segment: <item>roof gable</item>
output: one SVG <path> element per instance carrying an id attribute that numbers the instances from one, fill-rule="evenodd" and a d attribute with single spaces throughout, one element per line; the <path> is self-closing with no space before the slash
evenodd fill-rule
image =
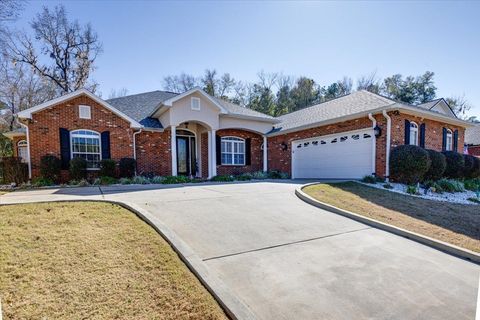
<path id="1" fill-rule="evenodd" d="M 64 102 L 82 95 L 85 95 L 118 116 L 129 122 L 132 128 L 141 128 L 142 126 L 139 122 L 127 115 L 111 105 L 107 102 L 85 89 L 80 89 L 73 92 L 64 95 L 28 109 L 21 111 L 16 115 L 20 118 L 32 119 L 32 114 Z"/>
<path id="2" fill-rule="evenodd" d="M 419 108 L 425 109 L 431 111 L 440 113 L 448 116 L 455 117 L 456 119 L 456 115 L 448 104 L 445 99 L 441 98 L 434 100 L 418 105 Z"/>

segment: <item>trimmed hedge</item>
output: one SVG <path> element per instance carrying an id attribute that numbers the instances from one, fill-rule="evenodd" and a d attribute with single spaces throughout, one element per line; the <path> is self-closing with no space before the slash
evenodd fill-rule
<path id="1" fill-rule="evenodd" d="M 24 164 L 19 157 L 2 157 L 0 160 L 0 183 L 3 184 L 14 183 L 18 185 L 28 181 L 28 166 L 25 162 Z"/>
<path id="2" fill-rule="evenodd" d="M 58 181 L 60 177 L 61 167 L 61 160 L 57 157 L 53 155 L 46 155 L 40 158 L 40 171 L 41 177 L 54 182 Z"/>
<path id="3" fill-rule="evenodd" d="M 425 175 L 423 180 L 434 180 L 434 181 L 438 180 L 442 178 L 447 166 L 446 159 L 446 157 L 440 152 L 434 151 L 436 150 L 427 149 L 428 154 L 431 161 L 431 164 L 429 169 Z"/>
<path id="4" fill-rule="evenodd" d="M 480 158 L 476 157 L 473 157 L 474 161 L 474 164 L 471 177 L 469 178 L 480 178 Z"/>
<path id="5" fill-rule="evenodd" d="M 402 145 L 393 149 L 390 156 L 390 172 L 393 179 L 399 182 L 407 184 L 414 184 L 420 182 L 428 171 L 430 167 L 431 163 L 428 152 L 424 149 L 420 147 L 412 145 Z"/>
<path id="6" fill-rule="evenodd" d="M 87 175 L 87 161 L 83 158 L 80 157 L 76 157 L 72 159 L 71 158 L 69 167 L 70 179 L 73 180 L 79 180 L 86 179 Z"/>
<path id="7" fill-rule="evenodd" d="M 136 164 L 136 160 L 132 158 L 121 158 L 119 164 L 119 169 L 120 177 L 124 178 L 130 178 L 134 176 L 135 174 Z"/>
<path id="8" fill-rule="evenodd" d="M 446 159 L 447 166 L 444 175 L 446 177 L 455 179 L 462 178 L 464 173 L 465 167 L 465 161 L 463 155 L 457 152 L 451 151 L 446 151 L 442 153 L 445 155 Z"/>
<path id="9" fill-rule="evenodd" d="M 463 174 L 465 179 L 466 178 L 475 178 L 479 177 L 480 173 L 480 159 L 471 155 L 463 154 L 465 164 Z"/>
<path id="10" fill-rule="evenodd" d="M 100 169 L 99 176 L 104 177 L 115 177 L 115 173 L 116 165 L 115 161 L 111 159 L 102 159 L 100 163 Z"/>

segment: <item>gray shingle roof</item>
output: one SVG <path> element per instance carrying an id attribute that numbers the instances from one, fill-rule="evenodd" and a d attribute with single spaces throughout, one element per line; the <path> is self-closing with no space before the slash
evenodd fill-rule
<path id="1" fill-rule="evenodd" d="M 125 114 L 137 121 L 141 124 L 148 128 L 162 128 L 161 124 L 157 119 L 148 117 L 157 108 L 160 103 L 177 95 L 176 93 L 161 91 L 151 91 L 153 92 L 148 92 L 106 100 L 106 102 Z"/>
<path id="2" fill-rule="evenodd" d="M 465 143 L 469 145 L 480 145 L 480 124 L 475 125 L 477 126 L 471 127 L 466 129 L 465 134 Z"/>
<path id="3" fill-rule="evenodd" d="M 440 99 L 437 99 L 421 104 L 418 105 L 418 107 L 429 110 L 434 106 L 441 100 L 442 100 L 442 98 L 438 98 Z"/>
<path id="4" fill-rule="evenodd" d="M 280 117 L 281 123 L 275 126 L 279 132 L 300 127 L 345 116 L 351 115 L 376 109 L 390 105 L 395 104 L 396 102 L 387 98 L 363 90 L 352 93 L 348 95 L 344 96 L 328 101 L 287 114 Z"/>
<path id="5" fill-rule="evenodd" d="M 277 119 L 273 117 L 253 110 L 248 108 L 237 105 L 222 99 L 216 98 L 214 98 L 220 105 L 226 109 L 229 113 L 239 115 L 241 116 L 254 117 L 274 120 Z"/>

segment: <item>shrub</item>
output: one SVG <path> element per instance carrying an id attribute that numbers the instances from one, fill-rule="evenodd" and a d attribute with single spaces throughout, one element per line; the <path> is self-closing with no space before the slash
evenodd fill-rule
<path id="1" fill-rule="evenodd" d="M 109 176 L 100 176 L 102 177 L 98 178 L 100 186 L 101 185 L 109 185 L 117 183 L 117 179 L 114 178 Z"/>
<path id="2" fill-rule="evenodd" d="M 268 177 L 268 173 L 261 171 L 257 171 L 253 173 L 252 176 L 253 179 L 260 180 L 267 179 Z"/>
<path id="3" fill-rule="evenodd" d="M 475 178 L 477 179 L 469 179 L 464 181 L 464 185 L 465 189 L 472 191 L 480 191 L 480 178 Z"/>
<path id="4" fill-rule="evenodd" d="M 102 177 L 115 177 L 115 173 L 116 165 L 115 161 L 111 159 L 102 159 L 100 163 L 100 170 L 99 175 Z"/>
<path id="5" fill-rule="evenodd" d="M 164 184 L 175 184 L 186 183 L 190 182 L 190 179 L 188 177 L 184 176 L 165 176 L 162 182 Z"/>
<path id="6" fill-rule="evenodd" d="M 61 160 L 57 157 L 53 155 L 46 155 L 40 158 L 40 172 L 41 176 L 49 180 L 56 181 L 59 179 L 61 170 Z"/>
<path id="7" fill-rule="evenodd" d="M 371 175 L 368 175 L 364 176 L 361 180 L 362 182 L 370 184 L 375 184 L 377 181 L 375 176 Z"/>
<path id="8" fill-rule="evenodd" d="M 457 192 L 461 192 L 465 191 L 465 189 L 463 183 L 457 180 L 449 179 L 442 179 L 437 182 L 440 187 L 441 187 L 443 191 L 452 193 Z"/>
<path id="9" fill-rule="evenodd" d="M 474 164 L 473 167 L 472 172 L 470 178 L 480 178 L 480 158 L 476 157 L 473 157 Z"/>
<path id="10" fill-rule="evenodd" d="M 386 189 L 393 189 L 393 186 L 391 184 L 387 183 L 382 186 Z"/>
<path id="11" fill-rule="evenodd" d="M 235 179 L 233 176 L 229 175 L 217 175 L 212 178 L 211 181 L 220 182 L 227 182 L 234 181 Z"/>
<path id="12" fill-rule="evenodd" d="M 244 174 L 239 175 L 235 177 L 235 180 L 242 181 L 247 181 L 252 179 L 252 174 L 248 173 L 244 173 Z"/>
<path id="13" fill-rule="evenodd" d="M 406 193 L 414 195 L 418 195 L 419 193 L 418 189 L 416 185 L 408 185 L 406 191 Z"/>
<path id="14" fill-rule="evenodd" d="M 5 184 L 10 183 L 14 183 L 17 185 L 28 181 L 28 165 L 22 162 L 19 157 L 5 157 L 0 159 L 0 169 L 1 179 L 0 183 Z"/>
<path id="15" fill-rule="evenodd" d="M 463 177 L 468 178 L 475 178 L 479 176 L 480 164 L 480 159 L 471 155 L 463 154 L 464 160 L 464 164 L 465 162 L 463 173 Z"/>
<path id="16" fill-rule="evenodd" d="M 480 198 L 475 198 L 471 197 L 467 199 L 469 201 L 480 204 Z"/>
<path id="17" fill-rule="evenodd" d="M 459 153 L 452 151 L 446 151 L 442 153 L 445 155 L 447 165 L 444 174 L 445 177 L 454 179 L 463 177 L 465 162 L 463 155 Z"/>
<path id="18" fill-rule="evenodd" d="M 119 164 L 119 169 L 120 177 L 124 177 L 131 178 L 135 175 L 136 164 L 136 160 L 132 158 L 121 158 Z"/>
<path id="19" fill-rule="evenodd" d="M 289 175 L 287 173 L 279 171 L 280 170 L 272 170 L 268 172 L 268 178 L 271 179 L 288 179 L 289 177 Z"/>
<path id="20" fill-rule="evenodd" d="M 422 148 L 412 145 L 403 145 L 397 147 L 392 150 L 390 158 L 390 171 L 393 178 L 397 181 L 408 184 L 415 184 L 422 180 L 424 176 L 428 171 L 431 163 L 428 152 Z"/>
<path id="21" fill-rule="evenodd" d="M 123 185 L 127 185 L 132 184 L 132 180 L 129 178 L 120 178 L 119 181 L 119 183 Z"/>
<path id="22" fill-rule="evenodd" d="M 429 189 L 433 192 L 441 194 L 444 190 L 443 189 L 437 181 L 429 180 L 428 180 L 424 182 L 423 185 L 425 189 Z"/>
<path id="23" fill-rule="evenodd" d="M 434 150 L 426 150 L 428 153 L 431 163 L 430 167 L 426 174 L 425 173 L 424 179 L 429 180 L 434 180 L 434 181 L 438 180 L 442 178 L 445 171 L 447 165 L 446 161 L 446 157 L 440 152 L 438 152 Z"/>
<path id="24" fill-rule="evenodd" d="M 54 184 L 53 180 L 44 177 L 40 177 L 35 179 L 34 180 L 32 184 L 34 185 L 32 186 L 39 187 L 50 186 Z"/>
<path id="25" fill-rule="evenodd" d="M 164 179 L 164 177 L 160 176 L 155 176 L 151 178 L 150 181 L 151 183 L 156 184 L 162 184 L 162 183 Z"/>
<path id="26" fill-rule="evenodd" d="M 131 179 L 133 185 L 134 184 L 150 184 L 150 180 L 147 178 L 143 176 L 135 176 Z"/>
<path id="27" fill-rule="evenodd" d="M 69 174 L 70 172 L 70 178 L 74 180 L 79 180 L 86 179 L 87 173 L 87 162 L 84 158 L 78 157 L 76 157 L 70 160 Z"/>

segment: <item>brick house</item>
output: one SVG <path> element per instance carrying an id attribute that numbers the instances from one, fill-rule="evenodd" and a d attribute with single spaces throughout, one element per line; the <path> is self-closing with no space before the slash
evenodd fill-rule
<path id="1" fill-rule="evenodd" d="M 294 178 L 359 178 L 368 174 L 389 175 L 388 162 L 391 148 L 404 144 L 413 144 L 436 150 L 454 150 L 463 153 L 465 129 L 472 125 L 457 118 L 444 99 L 439 99 L 416 106 L 402 103 L 365 91 L 360 91 L 275 118 L 211 96 L 197 87 L 181 94 L 161 91 L 155 91 L 107 100 L 103 100 L 86 90 L 79 90 L 18 113 L 17 117 L 23 129 L 5 134 L 15 143 L 15 153 L 29 163 L 30 178 L 38 177 L 40 158 L 49 153 L 62 159 L 63 174 L 67 180 L 69 160 L 75 156 L 87 159 L 89 170 L 98 170 L 100 159 L 136 158 L 138 175 L 184 175 L 208 178 L 219 175 L 272 170 L 286 172 Z"/>
<path id="2" fill-rule="evenodd" d="M 465 138 L 465 144 L 468 154 L 480 157 L 480 124 L 476 124 L 476 125 L 466 129 Z"/>

